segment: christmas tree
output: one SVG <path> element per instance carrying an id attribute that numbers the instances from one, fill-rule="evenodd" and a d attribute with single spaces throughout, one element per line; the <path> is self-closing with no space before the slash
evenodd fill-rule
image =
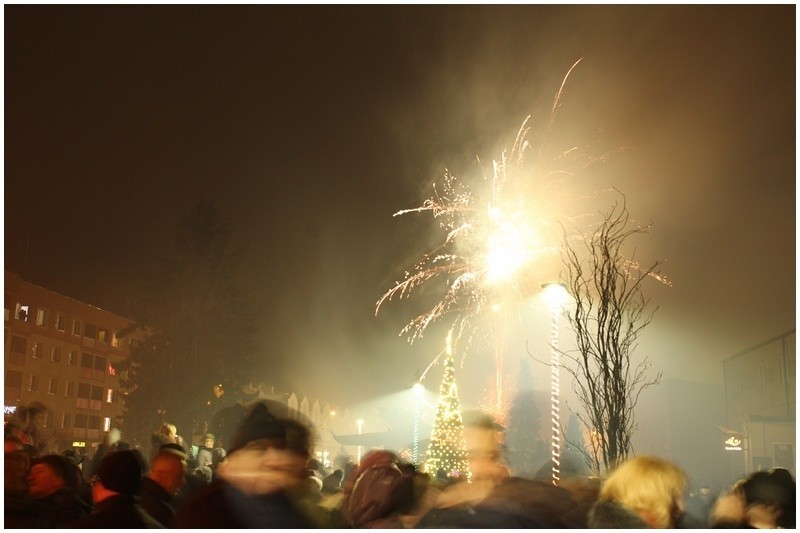
<path id="1" fill-rule="evenodd" d="M 469 473 L 463 429 L 463 423 L 455 379 L 455 365 L 452 353 L 451 342 L 452 329 L 448 334 L 444 375 L 439 391 L 438 407 L 427 455 L 424 471 L 435 476 L 439 470 L 443 470 L 449 477 L 467 477 Z"/>

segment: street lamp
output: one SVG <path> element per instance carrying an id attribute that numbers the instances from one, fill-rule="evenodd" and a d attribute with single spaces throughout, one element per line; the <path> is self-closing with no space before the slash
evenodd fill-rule
<path id="1" fill-rule="evenodd" d="M 424 387 L 420 382 L 416 382 L 412 388 L 414 407 L 413 435 L 412 458 L 412 462 L 416 468 L 419 464 L 419 433 L 420 403 L 421 397 L 425 391 Z"/>
<path id="2" fill-rule="evenodd" d="M 360 443 L 360 439 L 359 438 L 359 443 L 357 449 L 357 464 L 359 464 L 360 465 L 362 453 L 362 447 Z M 362 435 L 362 431 L 364 422 L 363 419 L 359 419 L 355 422 L 357 423 L 358 431 L 358 435 Z"/>
<path id="3" fill-rule="evenodd" d="M 550 344 L 551 350 L 551 412 L 552 434 L 551 440 L 552 472 L 552 483 L 557 486 L 560 479 L 561 440 L 560 407 L 560 353 L 558 349 L 558 318 L 568 297 L 566 287 L 560 283 L 547 283 L 542 285 L 545 298 L 550 308 L 551 316 Z"/>

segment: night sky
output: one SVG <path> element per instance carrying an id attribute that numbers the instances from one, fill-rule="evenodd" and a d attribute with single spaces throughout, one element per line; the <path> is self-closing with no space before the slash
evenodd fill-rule
<path id="1" fill-rule="evenodd" d="M 264 381 L 342 403 L 360 401 L 406 388 L 444 345 L 441 327 L 411 345 L 397 333 L 420 310 L 418 302 L 392 302 L 375 317 L 375 302 L 440 235 L 430 215 L 392 217 L 396 211 L 420 205 L 447 168 L 468 180 L 479 174 L 476 162 L 497 159 L 529 114 L 533 131 L 541 127 L 567 70 L 583 57 L 568 79 L 558 117 L 561 132 L 578 142 L 597 137 L 605 148 L 621 148 L 583 183 L 576 195 L 614 187 L 624 193 L 633 217 L 654 227 L 637 244 L 642 263 L 660 259 L 673 287 L 649 285 L 648 294 L 659 308 L 637 347 L 665 377 L 722 383 L 722 359 L 795 327 L 795 6 L 366 6 L 204 5 L 64 6 L 6 5 L 5 10 L 5 267 L 34 283 L 125 316 L 125 294 L 139 267 L 168 251 L 177 223 L 203 198 L 214 202 L 248 252 L 240 266 L 239 283 L 265 311 L 261 337 Z M 458 371 L 465 405 L 481 402 L 492 362 L 488 356 L 467 358 Z M 523 335 L 540 351 L 547 350 L 547 314 L 534 311 Z M 440 369 L 425 382 L 430 390 L 438 387 Z M 544 386 L 547 370 L 534 366 Z"/>

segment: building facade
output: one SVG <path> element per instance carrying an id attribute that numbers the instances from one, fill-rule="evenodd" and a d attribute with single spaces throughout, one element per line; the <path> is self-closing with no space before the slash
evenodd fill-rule
<path id="1" fill-rule="evenodd" d="M 124 410 L 123 393 L 113 365 L 127 357 L 131 347 L 140 340 L 136 335 L 121 339 L 117 333 L 131 323 L 129 319 L 25 281 L 19 275 L 6 271 L 4 290 L 4 317 L 5 325 L 4 366 L 5 374 L 4 407 L 5 417 L 13 416 L 15 410 L 38 401 L 48 409 L 41 429 L 48 439 L 50 451 L 59 452 L 68 449 L 75 449 L 92 456 L 109 428 L 116 425 Z"/>
<path id="2" fill-rule="evenodd" d="M 796 473 L 796 331 L 793 329 L 731 356 L 723 361 L 726 406 L 728 423 L 726 430 L 726 446 L 732 454 L 733 460 L 740 464 L 745 472 L 781 467 Z"/>

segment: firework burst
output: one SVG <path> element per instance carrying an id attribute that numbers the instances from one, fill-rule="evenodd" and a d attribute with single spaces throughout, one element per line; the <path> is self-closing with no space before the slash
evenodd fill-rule
<path id="1" fill-rule="evenodd" d="M 472 183 L 467 183 L 446 170 L 440 183 L 433 184 L 433 195 L 420 206 L 395 212 L 394 216 L 429 212 L 438 223 L 443 235 L 441 243 L 423 255 L 376 303 L 376 315 L 387 300 L 408 298 L 419 286 L 439 284 L 444 295 L 427 311 L 413 318 L 400 332 L 412 342 L 423 335 L 427 327 L 446 316 L 453 316 L 454 343 L 467 341 L 467 347 L 488 322 L 496 325 L 498 313 L 506 314 L 541 285 L 539 268 L 544 257 L 556 258 L 560 249 L 560 237 L 556 211 L 557 181 L 570 173 L 558 167 L 568 159 L 578 162 L 580 150 L 574 147 L 554 152 L 546 150 L 543 142 L 533 146 L 528 139 L 530 132 L 529 116 L 521 125 L 512 148 L 491 163 L 491 173 Z M 545 134 L 552 127 L 564 86 L 563 82 L 554 100 Z"/>

